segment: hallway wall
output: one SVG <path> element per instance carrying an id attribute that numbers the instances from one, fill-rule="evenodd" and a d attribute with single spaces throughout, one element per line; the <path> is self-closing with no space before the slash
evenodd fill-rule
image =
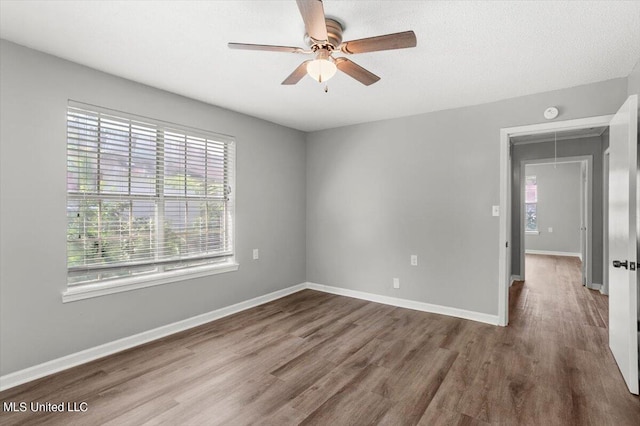
<path id="1" fill-rule="evenodd" d="M 525 249 L 529 250 L 558 252 L 575 254 L 581 251 L 580 219 L 581 207 L 581 165 L 578 161 L 573 163 L 543 164 L 527 164 L 525 168 L 525 176 L 536 175 L 538 192 L 537 205 L 537 212 L 538 234 L 525 233 Z"/>

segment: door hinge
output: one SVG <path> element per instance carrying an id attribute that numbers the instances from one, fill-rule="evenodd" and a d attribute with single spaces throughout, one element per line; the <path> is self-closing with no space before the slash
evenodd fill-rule
<path id="1" fill-rule="evenodd" d="M 509 242 L 507 241 L 505 245 L 506 248 L 510 247 L 509 246 Z"/>

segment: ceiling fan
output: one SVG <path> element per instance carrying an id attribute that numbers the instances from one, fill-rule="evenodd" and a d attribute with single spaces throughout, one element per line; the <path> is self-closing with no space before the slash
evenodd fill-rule
<path id="1" fill-rule="evenodd" d="M 228 43 L 229 48 L 234 49 L 270 51 L 304 54 L 316 54 L 315 59 L 307 60 L 300 64 L 281 84 L 286 85 L 293 85 L 297 83 L 307 74 L 320 83 L 327 81 L 339 70 L 367 86 L 377 82 L 381 78 L 345 57 L 332 57 L 333 53 L 340 52 L 346 55 L 370 52 L 414 47 L 418 44 L 414 31 L 408 31 L 343 42 L 342 37 L 343 27 L 337 20 L 325 17 L 322 0 L 296 0 L 300 12 L 305 25 L 306 33 L 304 39 L 309 48 L 305 49 L 298 47 L 237 43 Z"/>

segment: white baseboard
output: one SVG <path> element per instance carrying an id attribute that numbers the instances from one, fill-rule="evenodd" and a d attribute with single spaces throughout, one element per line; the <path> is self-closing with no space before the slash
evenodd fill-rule
<path id="1" fill-rule="evenodd" d="M 578 257 L 581 261 L 582 259 L 582 254 L 580 253 L 568 252 L 556 251 L 538 250 L 534 250 L 526 249 L 525 252 L 527 254 L 551 255 L 556 256 Z"/>
<path id="2" fill-rule="evenodd" d="M 596 283 L 591 283 L 588 287 L 593 290 L 600 291 L 602 287 L 602 284 Z"/>
<path id="3" fill-rule="evenodd" d="M 76 366 L 161 338 L 185 330 L 255 307 L 305 289 L 307 284 L 303 283 L 232 305 L 140 333 L 65 356 L 5 375 L 0 377 L 0 391 Z"/>
<path id="4" fill-rule="evenodd" d="M 519 275 L 511 275 L 510 279 L 510 283 L 509 286 L 511 286 L 513 285 L 514 281 L 523 281 L 522 277 Z"/>
<path id="5" fill-rule="evenodd" d="M 328 293 L 351 297 L 378 303 L 410 309 L 467 319 L 494 325 L 498 325 L 498 316 L 455 308 L 438 305 L 393 297 L 380 295 L 337 287 L 335 287 L 307 282 L 307 288 Z"/>
<path id="6" fill-rule="evenodd" d="M 245 301 L 150 330 L 68 355 L 11 373 L 0 377 L 0 391 L 4 390 L 110 355 L 182 331 L 270 302 L 305 289 L 309 289 L 410 309 L 467 319 L 498 326 L 498 316 L 438 305 L 335 287 L 306 282 Z"/>

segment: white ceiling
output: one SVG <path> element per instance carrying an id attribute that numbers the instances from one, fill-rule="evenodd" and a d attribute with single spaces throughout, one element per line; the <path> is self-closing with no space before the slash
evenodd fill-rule
<path id="1" fill-rule="evenodd" d="M 307 57 L 299 54 L 229 50 L 226 42 L 303 46 L 304 25 L 294 1 L 0 1 L 0 37 L 14 42 L 129 79 L 297 129 L 309 131 L 476 104 L 627 76 L 640 57 L 640 1 L 485 1 L 324 1 L 325 14 L 345 23 L 344 40 L 348 40 L 414 29 L 418 40 L 417 48 L 352 55 L 351 59 L 382 78 L 369 88 L 341 73 L 329 81 L 329 93 L 324 93 L 323 86 L 306 77 L 296 86 L 279 85 Z"/>

